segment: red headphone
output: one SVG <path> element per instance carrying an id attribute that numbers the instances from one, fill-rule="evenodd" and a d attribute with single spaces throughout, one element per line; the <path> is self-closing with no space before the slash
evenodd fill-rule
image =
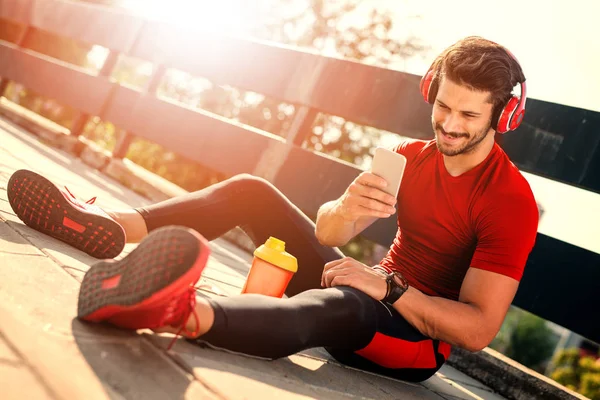
<path id="1" fill-rule="evenodd" d="M 520 96 L 513 95 L 508 101 L 496 118 L 495 129 L 497 132 L 502 134 L 514 130 L 519 126 L 523 119 L 525 111 L 526 95 L 526 85 L 524 81 L 519 83 L 521 90 Z M 422 78 L 420 84 L 420 90 L 426 102 L 433 104 L 437 95 L 438 83 L 436 78 L 437 72 L 433 67 L 435 63 L 431 65 L 428 71 Z M 506 52 L 518 62 L 512 53 L 505 49 Z"/>

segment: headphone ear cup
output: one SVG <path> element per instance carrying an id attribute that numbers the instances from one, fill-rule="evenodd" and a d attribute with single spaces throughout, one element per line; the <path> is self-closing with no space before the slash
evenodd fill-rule
<path id="1" fill-rule="evenodd" d="M 420 90 L 423 97 L 426 102 L 431 104 L 432 102 L 429 98 L 431 90 L 432 82 L 435 76 L 433 70 L 429 70 L 426 75 L 423 76 L 420 83 Z"/>
<path id="2" fill-rule="evenodd" d="M 513 115 L 519 103 L 519 97 L 513 96 L 508 102 L 500 113 L 496 127 L 496 132 L 503 134 L 515 128 L 511 128 L 512 122 L 517 120 L 513 119 Z M 522 119 L 522 112 L 518 114 L 520 114 Z"/>

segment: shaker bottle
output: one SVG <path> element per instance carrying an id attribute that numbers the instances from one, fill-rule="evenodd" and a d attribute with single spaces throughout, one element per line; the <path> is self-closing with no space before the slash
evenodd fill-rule
<path id="1" fill-rule="evenodd" d="M 244 287 L 241 293 L 253 293 L 282 298 L 287 286 L 297 269 L 297 261 L 295 257 L 285 251 L 285 242 L 273 237 L 270 237 L 265 243 L 257 248 L 254 252 L 254 258 Z"/>

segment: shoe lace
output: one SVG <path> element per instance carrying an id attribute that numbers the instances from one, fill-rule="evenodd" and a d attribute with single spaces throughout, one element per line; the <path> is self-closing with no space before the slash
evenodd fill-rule
<path id="1" fill-rule="evenodd" d="M 64 187 L 69 195 L 77 202 L 80 203 L 80 202 L 76 197 L 76 196 L 72 194 L 72 192 L 67 188 L 69 187 L 65 186 Z M 85 204 L 94 204 L 95 200 L 96 202 L 97 197 L 94 197 L 85 202 Z"/>
<path id="2" fill-rule="evenodd" d="M 194 337 L 198 336 L 200 328 L 199 318 L 195 310 L 196 298 L 195 286 L 190 286 L 188 290 L 176 304 L 172 310 L 173 320 L 181 324 L 179 329 L 167 348 L 168 351 L 172 348 L 178 338 L 183 335 Z M 193 315 L 195 322 L 195 331 L 189 331 L 186 327 L 190 315 Z"/>

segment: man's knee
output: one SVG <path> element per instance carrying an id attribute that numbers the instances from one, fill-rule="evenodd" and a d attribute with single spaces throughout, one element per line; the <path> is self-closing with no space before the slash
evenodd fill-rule
<path id="1" fill-rule="evenodd" d="M 239 173 L 241 174 L 237 174 L 230 178 L 232 181 L 241 182 L 246 182 L 263 181 L 267 182 L 265 179 L 255 175 L 248 173 Z"/>
<path id="2" fill-rule="evenodd" d="M 375 300 L 365 293 L 360 290 L 347 286 L 341 286 L 333 289 L 337 289 L 343 293 L 343 303 L 355 313 L 356 320 L 363 324 L 369 324 L 374 322 L 376 313 Z"/>
<path id="3" fill-rule="evenodd" d="M 322 289 L 314 289 L 306 291 L 294 297 L 301 298 L 313 299 L 315 308 L 324 307 L 327 312 L 324 314 L 327 320 L 352 321 L 359 324 L 369 324 L 374 321 L 376 313 L 375 305 L 374 304 L 375 300 L 360 290 L 347 286 L 339 286 L 334 288 Z"/>
<path id="4" fill-rule="evenodd" d="M 254 199 L 260 201 L 250 201 L 246 203 L 249 207 L 252 204 L 256 204 L 262 207 L 272 207 L 289 201 L 283 193 L 267 180 L 261 177 L 246 173 L 242 173 L 231 178 L 229 183 L 233 189 L 233 194 L 242 194 L 247 198 Z"/>
<path id="5" fill-rule="evenodd" d="M 264 178 L 247 173 L 242 173 L 234 176 L 230 179 L 230 183 L 234 185 L 247 191 L 250 191 L 262 194 L 269 192 L 276 192 L 277 190 L 274 185 L 265 179 Z"/>

